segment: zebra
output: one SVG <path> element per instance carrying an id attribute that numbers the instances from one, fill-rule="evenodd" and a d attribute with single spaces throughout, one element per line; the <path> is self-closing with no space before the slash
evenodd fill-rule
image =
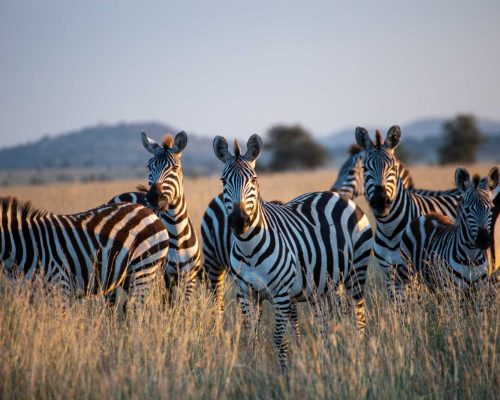
<path id="1" fill-rule="evenodd" d="M 406 228 L 402 237 L 401 248 L 402 257 L 407 261 L 406 269 L 412 272 L 418 272 L 427 284 L 432 288 L 442 283 L 440 278 L 453 282 L 456 287 L 463 289 L 471 288 L 475 283 L 487 277 L 488 273 L 488 258 L 486 250 L 489 248 L 491 240 L 491 229 L 492 207 L 491 191 L 497 186 L 499 179 L 499 171 L 497 167 L 492 168 L 487 177 L 482 179 L 476 174 L 471 181 L 469 173 L 466 169 L 459 167 L 455 173 L 455 179 L 458 190 L 462 193 L 462 199 L 455 224 L 449 218 L 436 214 L 423 215 L 412 221 Z"/>
<path id="2" fill-rule="evenodd" d="M 233 239 L 230 255 L 230 271 L 236 282 L 239 303 L 246 321 L 250 310 L 250 297 L 256 294 L 259 299 L 265 299 L 271 302 L 275 311 L 274 342 L 277 348 L 281 371 L 286 374 L 288 342 L 284 334 L 292 313 L 296 313 L 295 303 L 313 299 L 342 284 L 355 303 L 355 311 L 358 330 L 364 333 L 365 323 L 365 304 L 363 294 L 369 260 L 372 248 L 372 235 L 370 223 L 361 209 L 354 203 L 330 191 L 307 193 L 282 205 L 261 201 L 255 163 L 262 150 L 262 139 L 256 134 L 249 137 L 246 154 L 242 154 L 236 140 L 233 154 L 229 152 L 227 140 L 220 136 L 216 136 L 213 143 L 215 155 L 224 165 L 221 177 L 223 188 L 223 202 L 228 217 Z"/>
<path id="3" fill-rule="evenodd" d="M 500 271 L 500 258 L 498 254 L 500 250 L 500 222 L 499 218 L 500 212 L 500 186 L 497 186 L 492 192 L 493 205 L 492 212 L 491 238 L 491 242 L 490 251 L 491 257 L 490 274 L 497 273 Z M 500 280 L 500 274 L 499 277 Z"/>
<path id="4" fill-rule="evenodd" d="M 226 212 L 223 199 L 223 193 L 220 193 L 212 199 L 207 207 L 203 216 L 201 225 L 202 243 L 202 249 L 204 260 L 203 271 L 207 276 L 212 290 L 214 294 L 217 308 L 220 314 L 224 311 L 224 304 L 223 300 L 224 290 L 224 282 L 230 263 L 230 254 L 232 242 L 231 229 L 229 223 L 229 217 Z M 283 202 L 276 200 L 269 202 L 281 206 Z"/>
<path id="5" fill-rule="evenodd" d="M 204 258 L 204 271 L 208 276 L 213 291 L 215 295 L 217 307 L 221 313 L 224 309 L 223 297 L 224 289 L 223 283 L 229 264 L 229 256 L 231 245 L 231 230 L 228 223 L 228 217 L 225 211 L 222 192 L 209 203 L 203 216 L 201 228 L 202 238 L 202 247 Z M 344 162 L 339 171 L 337 179 L 330 189 L 349 199 L 353 200 L 358 197 L 364 195 L 363 172 L 364 151 L 356 143 L 349 147 L 350 157 Z M 399 175 L 405 187 L 415 193 L 431 196 L 436 196 L 444 194 L 451 194 L 455 191 L 433 191 L 414 188 L 413 180 L 409 171 L 399 162 Z"/>
<path id="6" fill-rule="evenodd" d="M 77 295 L 102 294 L 112 304 L 116 299 L 116 287 L 122 287 L 129 294 L 142 297 L 153 282 L 162 264 L 166 262 L 167 255 L 168 235 L 161 222 L 149 209 L 137 204 L 104 205 L 87 211 L 71 215 L 57 215 L 34 208 L 30 202 L 23 202 L 13 197 L 1 197 L 0 202 L 0 261 L 9 276 L 23 276 L 30 281 L 35 275 L 41 274 L 45 282 L 59 286 L 64 293 Z"/>
<path id="7" fill-rule="evenodd" d="M 339 171 L 336 181 L 332 185 L 330 190 L 335 191 L 344 196 L 352 200 L 364 195 L 363 165 L 364 155 L 364 151 L 356 144 L 352 144 L 349 149 L 350 156 L 342 165 Z M 429 190 L 414 187 L 414 182 L 408 169 L 398 160 L 399 164 L 399 176 L 402 181 L 404 187 L 416 194 L 433 197 L 438 196 L 458 193 L 456 189 L 444 190 Z"/>
<path id="8" fill-rule="evenodd" d="M 401 134 L 399 126 L 392 126 L 388 131 L 384 143 L 379 131 L 377 130 L 375 143 L 372 142 L 366 129 L 358 127 L 355 132 L 357 143 L 365 152 L 364 163 L 363 161 L 365 195 L 376 220 L 374 251 L 375 257 L 379 265 L 383 269 L 387 288 L 392 299 L 395 299 L 396 294 L 401 290 L 401 285 L 407 278 L 402 257 L 399 250 L 402 235 L 407 225 L 417 217 L 434 212 L 450 217 L 454 220 L 457 215 L 457 205 L 461 199 L 461 193 L 454 191 L 437 196 L 428 196 L 413 192 L 404 187 L 403 182 L 399 176 L 399 164 L 393 152 L 400 142 Z"/>
<path id="9" fill-rule="evenodd" d="M 185 297 L 189 301 L 196 283 L 196 279 L 200 266 L 201 251 L 195 229 L 189 217 L 184 193 L 183 176 L 181 162 L 182 153 L 188 143 L 187 134 L 182 130 L 174 138 L 169 134 L 165 136 L 161 146 L 157 143 L 144 132 L 140 132 L 142 143 L 146 150 L 154 155 L 147 164 L 149 172 L 149 189 L 139 186 L 137 192 L 128 192 L 115 196 L 109 203 L 129 202 L 142 204 L 153 210 L 160 219 L 168 232 L 169 238 L 168 263 L 165 269 L 164 278 L 167 289 L 182 277 L 186 278 Z"/>

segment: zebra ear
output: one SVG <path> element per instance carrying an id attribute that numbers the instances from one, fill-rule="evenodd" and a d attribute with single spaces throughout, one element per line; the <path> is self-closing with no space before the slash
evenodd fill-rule
<path id="1" fill-rule="evenodd" d="M 188 140 L 187 135 L 185 131 L 181 131 L 175 136 L 174 143 L 174 147 L 173 145 L 172 151 L 176 153 L 180 153 L 183 151 L 187 144 Z"/>
<path id="2" fill-rule="evenodd" d="M 384 144 L 384 148 L 385 147 L 389 149 L 394 149 L 399 145 L 401 136 L 401 131 L 399 126 L 395 125 L 388 130 Z"/>
<path id="3" fill-rule="evenodd" d="M 156 143 L 153 139 L 147 136 L 147 134 L 143 131 L 141 131 L 141 140 L 144 147 L 147 151 L 153 154 L 155 154 L 159 151 L 161 151 L 162 147 Z"/>
<path id="4" fill-rule="evenodd" d="M 217 136 L 214 138 L 213 145 L 214 152 L 216 156 L 216 157 L 224 163 L 230 159 L 231 155 L 228 148 L 228 144 L 225 138 L 221 136 Z"/>
<path id="5" fill-rule="evenodd" d="M 469 186 L 470 184 L 470 177 L 469 173 L 466 169 L 462 167 L 458 167 L 456 170 L 455 175 L 455 182 L 457 187 L 460 191 L 465 192 Z"/>
<path id="6" fill-rule="evenodd" d="M 488 178 L 488 187 L 490 191 L 492 191 L 496 189 L 499 183 L 499 170 L 497 166 L 494 166 L 490 171 L 487 178 Z"/>
<path id="7" fill-rule="evenodd" d="M 360 127 L 357 127 L 355 131 L 355 135 L 357 144 L 364 150 L 367 151 L 373 148 L 374 147 L 373 143 L 370 138 L 368 131 L 364 128 Z"/>
<path id="8" fill-rule="evenodd" d="M 261 154 L 263 145 L 262 144 L 262 140 L 258 134 L 253 134 L 249 139 L 247 143 L 247 150 L 244 156 L 248 161 L 255 161 L 260 155 Z"/>

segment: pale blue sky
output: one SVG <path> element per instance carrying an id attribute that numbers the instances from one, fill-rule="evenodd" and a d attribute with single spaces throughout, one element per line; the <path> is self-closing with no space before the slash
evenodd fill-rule
<path id="1" fill-rule="evenodd" d="M 301 123 L 317 134 L 326 134 L 346 126 L 403 124 L 413 119 L 428 116 L 448 116 L 460 111 L 472 112 L 480 116 L 500 119 L 500 1 L 304 1 L 114 1 L 110 0 L 60 1 L 0 0 L 0 146 L 36 139 L 46 133 L 54 134 L 102 122 L 153 120 L 165 122 L 189 132 L 245 137 L 252 133 L 264 133 L 274 122 Z"/>

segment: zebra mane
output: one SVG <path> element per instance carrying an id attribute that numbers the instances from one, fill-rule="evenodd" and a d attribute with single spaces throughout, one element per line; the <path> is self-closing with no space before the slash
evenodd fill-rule
<path id="1" fill-rule="evenodd" d="M 174 139 L 172 135 L 169 133 L 164 136 L 162 141 L 164 149 L 167 150 L 172 148 L 174 143 Z"/>
<path id="2" fill-rule="evenodd" d="M 398 159 L 399 166 L 400 178 L 402 178 L 406 183 L 406 188 L 409 189 L 414 189 L 414 182 L 412 176 L 411 176 L 409 171 L 405 168 L 404 164 L 400 161 Z"/>
<path id="3" fill-rule="evenodd" d="M 361 152 L 361 150 L 362 150 L 360 146 L 356 144 L 352 144 L 349 148 L 348 151 L 351 157 Z"/>
<path id="4" fill-rule="evenodd" d="M 31 201 L 23 201 L 19 200 L 15 197 L 11 196 L 5 197 L 0 197 L 1 210 L 8 210 L 10 209 L 12 213 L 19 215 L 21 219 L 36 218 L 40 218 L 46 216 L 50 214 L 47 210 L 41 210 L 33 207 Z"/>
<path id="5" fill-rule="evenodd" d="M 148 187 L 142 184 L 138 184 L 136 188 L 139 192 L 146 193 L 149 191 Z"/>
<path id="6" fill-rule="evenodd" d="M 375 136 L 376 140 L 375 142 L 375 146 L 378 147 L 382 146 L 382 137 L 381 133 L 377 128 Z"/>
<path id="7" fill-rule="evenodd" d="M 475 173 L 472 179 L 472 183 L 473 182 L 475 188 L 478 188 L 480 183 L 481 183 L 481 179 L 480 175 L 476 174 Z"/>
<path id="8" fill-rule="evenodd" d="M 240 158 L 241 154 L 241 150 L 238 142 L 235 138 L 234 143 L 234 155 L 237 159 Z"/>
<path id="9" fill-rule="evenodd" d="M 435 212 L 432 212 L 426 215 L 426 217 L 431 221 L 435 221 L 442 225 L 453 225 L 454 223 L 449 217 Z"/>

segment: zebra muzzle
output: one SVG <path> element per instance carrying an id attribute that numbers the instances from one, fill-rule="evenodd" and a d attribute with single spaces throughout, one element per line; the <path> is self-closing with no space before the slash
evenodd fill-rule
<path id="1" fill-rule="evenodd" d="M 386 193 L 384 188 L 381 186 L 376 186 L 372 197 L 369 202 L 370 206 L 376 214 L 383 214 L 386 210 L 386 209 L 390 204 L 390 200 Z"/>
<path id="2" fill-rule="evenodd" d="M 160 185 L 158 184 L 152 184 L 146 196 L 146 199 L 150 205 L 154 208 L 161 210 L 165 208 L 167 206 L 167 202 L 161 191 Z"/>
<path id="3" fill-rule="evenodd" d="M 250 218 L 240 203 L 235 204 L 232 212 L 229 217 L 229 224 L 236 234 L 241 234 L 245 233 L 248 229 L 250 221 Z"/>
<path id="4" fill-rule="evenodd" d="M 476 245 L 479 249 L 484 250 L 488 249 L 491 243 L 491 238 L 490 234 L 487 229 L 483 228 L 479 229 L 478 234 L 476 240 Z"/>

